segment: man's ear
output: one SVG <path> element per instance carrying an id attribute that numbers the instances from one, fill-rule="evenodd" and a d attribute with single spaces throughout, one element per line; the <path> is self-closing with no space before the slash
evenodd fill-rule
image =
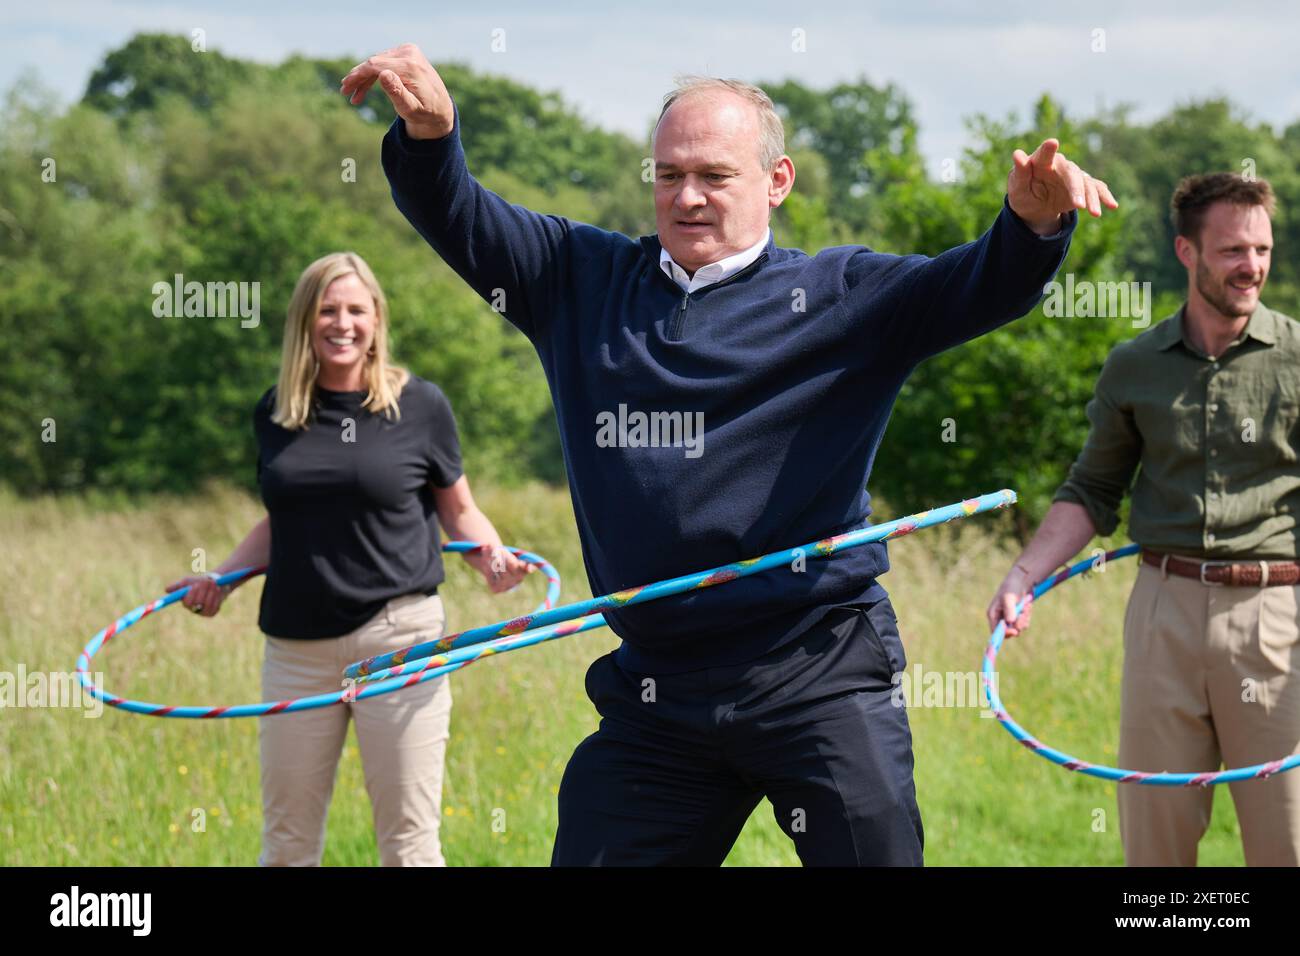
<path id="1" fill-rule="evenodd" d="M 1199 250 L 1193 242 L 1186 237 L 1180 235 L 1175 237 L 1175 253 L 1181 264 L 1188 270 L 1193 270 L 1196 266 Z"/>
<path id="2" fill-rule="evenodd" d="M 788 155 L 784 155 L 778 161 L 771 174 L 771 180 L 769 190 L 769 203 L 771 208 L 779 207 L 792 190 L 795 179 L 795 168 L 792 160 Z"/>

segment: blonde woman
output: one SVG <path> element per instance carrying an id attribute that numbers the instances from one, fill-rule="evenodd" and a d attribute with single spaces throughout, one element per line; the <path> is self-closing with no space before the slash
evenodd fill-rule
<path id="1" fill-rule="evenodd" d="M 225 596 L 212 577 L 249 565 L 267 565 L 258 623 L 266 635 L 262 699 L 279 700 L 335 691 L 346 663 L 441 636 L 446 618 L 437 588 L 444 579 L 439 531 L 490 546 L 464 556 L 495 592 L 507 591 L 533 569 L 505 550 L 493 525 L 476 506 L 463 472 L 453 411 L 439 387 L 393 364 L 388 351 L 388 313 L 384 295 L 367 263 L 353 253 L 332 253 L 312 263 L 301 275 L 289 305 L 278 384 L 260 398 L 254 413 L 260 491 L 268 512 L 215 572 L 174 582 L 169 589 L 192 585 L 182 603 L 203 617 L 216 614 Z M 318 865 L 321 860 L 328 806 L 349 719 L 354 720 L 382 865 L 444 865 L 439 838 L 441 787 L 452 697 L 447 677 L 349 704 L 260 718 L 261 777 L 264 818 L 261 865 Z"/>

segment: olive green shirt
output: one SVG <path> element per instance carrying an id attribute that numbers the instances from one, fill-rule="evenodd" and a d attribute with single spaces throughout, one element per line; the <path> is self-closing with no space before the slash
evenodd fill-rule
<path id="1" fill-rule="evenodd" d="M 1297 551 L 1296 515 L 1300 507 L 1300 323 L 1259 304 L 1239 337 L 1219 357 L 1211 358 L 1191 345 L 1182 328 L 1183 308 L 1154 327 L 1114 348 L 1106 359 L 1086 411 L 1092 426 L 1087 441 L 1054 499 L 1083 505 L 1101 535 L 1110 535 L 1118 528 L 1120 501 L 1132 485 L 1129 531 L 1131 539 L 1145 548 L 1213 559 L 1296 559 Z"/>

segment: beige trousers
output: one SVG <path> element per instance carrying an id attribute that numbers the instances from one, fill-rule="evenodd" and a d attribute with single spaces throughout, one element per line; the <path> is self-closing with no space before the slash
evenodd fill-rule
<path id="1" fill-rule="evenodd" d="M 1208 771 L 1252 765 L 1295 753 L 1300 743 L 1300 587 L 1218 587 L 1171 575 L 1143 563 L 1126 611 L 1119 762 L 1123 768 L 1147 771 Z M 1120 827 L 1126 862 L 1129 866 L 1195 866 L 1199 841 L 1209 824 L 1215 787 L 1159 787 L 1118 784 Z M 1239 820 L 1247 865 L 1296 866 L 1300 861 L 1300 768 L 1281 775 L 1229 784 Z"/>
<path id="2" fill-rule="evenodd" d="M 266 866 L 319 866 L 324 844 L 327 813 L 349 719 L 354 721 L 382 866 L 444 866 L 439 840 L 443 768 L 452 700 L 447 676 L 376 697 L 310 710 L 259 718 L 264 827 L 259 864 Z M 376 616 L 355 631 L 337 638 L 298 640 L 267 637 L 262 679 L 264 700 L 280 700 L 340 690 L 343 667 L 354 661 L 442 636 L 445 618 L 441 597 L 416 594 L 392 599 Z"/>

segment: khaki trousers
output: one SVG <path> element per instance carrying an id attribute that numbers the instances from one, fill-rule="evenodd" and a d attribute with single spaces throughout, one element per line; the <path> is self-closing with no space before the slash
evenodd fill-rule
<path id="1" fill-rule="evenodd" d="M 1292 754 L 1300 747 L 1300 587 L 1219 587 L 1172 575 L 1142 564 L 1126 611 L 1119 762 L 1123 768 L 1146 771 L 1207 771 L 1251 765 Z M 1129 866 L 1195 866 L 1198 842 L 1208 827 L 1215 787 L 1159 787 L 1118 784 L 1120 827 L 1126 862 Z M 1300 768 L 1280 775 L 1230 784 L 1248 865 L 1296 866 L 1300 859 L 1300 773 Z"/>
<path id="2" fill-rule="evenodd" d="M 324 844 L 327 813 L 349 719 L 354 719 L 382 866 L 444 866 L 439 840 L 443 768 L 452 700 L 447 676 L 369 699 L 298 712 L 259 718 L 264 826 L 259 864 L 266 866 L 319 866 Z M 392 599 L 376 616 L 355 631 L 337 638 L 298 640 L 267 637 L 262 679 L 264 700 L 279 700 L 340 690 L 343 667 L 352 662 L 442 636 L 445 618 L 441 597 L 417 594 Z"/>

